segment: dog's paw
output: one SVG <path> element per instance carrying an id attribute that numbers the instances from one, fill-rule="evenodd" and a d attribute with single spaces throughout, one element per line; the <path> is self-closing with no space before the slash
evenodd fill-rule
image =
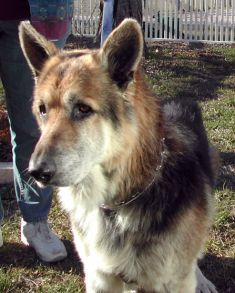
<path id="1" fill-rule="evenodd" d="M 196 293 L 218 293 L 217 289 L 216 288 L 213 283 L 206 278 L 203 274 L 199 268 L 200 267 L 197 267 L 196 274 L 197 278 L 197 282 Z"/>

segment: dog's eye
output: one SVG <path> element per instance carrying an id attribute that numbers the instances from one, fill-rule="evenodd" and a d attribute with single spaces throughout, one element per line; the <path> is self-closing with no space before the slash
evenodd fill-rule
<path id="1" fill-rule="evenodd" d="M 45 117 L 47 113 L 45 104 L 41 104 L 39 107 L 39 111 L 41 116 L 44 117 Z"/>
<path id="2" fill-rule="evenodd" d="M 86 117 L 93 113 L 93 111 L 91 107 L 87 105 L 82 103 L 77 103 L 79 104 L 76 104 L 73 110 L 73 115 L 75 119 L 81 119 Z"/>
<path id="3" fill-rule="evenodd" d="M 78 104 L 77 107 L 78 111 L 84 114 L 87 114 L 91 112 L 92 110 L 90 106 L 83 104 Z"/>

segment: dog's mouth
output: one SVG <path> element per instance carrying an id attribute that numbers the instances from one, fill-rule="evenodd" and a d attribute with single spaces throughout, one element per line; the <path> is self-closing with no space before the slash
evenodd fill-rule
<path id="1" fill-rule="evenodd" d="M 45 164 L 36 165 L 32 162 L 30 162 L 29 168 L 29 172 L 30 176 L 34 179 L 39 187 L 44 188 L 48 186 L 57 187 L 67 187 L 79 183 L 85 175 L 83 176 L 79 175 L 78 173 L 75 177 L 75 175 L 71 170 L 67 170 L 65 173 L 59 172 L 55 166 L 56 165 L 50 164 L 51 165 L 44 163 Z"/>
<path id="2" fill-rule="evenodd" d="M 34 176 L 30 175 L 35 179 L 37 185 L 41 188 L 46 188 L 47 186 L 58 187 L 67 187 L 74 184 L 70 183 L 72 182 L 67 182 L 64 180 L 55 179 L 57 178 L 55 177 L 51 178 L 50 180 L 46 177 L 38 179 L 37 180 Z"/>

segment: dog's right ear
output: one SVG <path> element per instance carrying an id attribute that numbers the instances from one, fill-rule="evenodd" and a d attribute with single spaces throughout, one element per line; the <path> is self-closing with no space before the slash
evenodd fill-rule
<path id="1" fill-rule="evenodd" d="M 100 51 L 101 56 L 102 64 L 109 74 L 112 80 L 120 87 L 125 86 L 129 81 L 133 79 L 133 74 L 139 66 L 143 52 L 143 41 L 142 30 L 140 26 L 136 20 L 127 18 L 111 33 L 105 42 Z"/>
<path id="2" fill-rule="evenodd" d="M 20 23 L 19 28 L 19 32 L 20 44 L 27 61 L 35 76 L 37 77 L 41 71 L 43 65 L 47 59 L 51 56 L 55 55 L 58 51 L 58 50 L 53 43 L 49 41 L 39 33 L 33 28 L 29 21 L 24 21 Z"/>

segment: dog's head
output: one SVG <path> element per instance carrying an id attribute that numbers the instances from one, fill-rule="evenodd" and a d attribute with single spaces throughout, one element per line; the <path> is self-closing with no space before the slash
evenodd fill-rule
<path id="1" fill-rule="evenodd" d="M 110 35 L 100 50 L 84 50 L 60 51 L 42 36 L 27 22 L 22 22 L 19 26 L 21 47 L 35 78 L 36 83 L 34 93 L 33 111 L 41 130 L 41 136 L 32 155 L 29 166 L 30 173 L 42 185 L 50 184 L 58 186 L 68 186 L 80 182 L 91 170 L 97 164 L 103 164 L 109 160 L 113 160 L 122 154 L 127 154 L 135 135 L 135 115 L 133 110 L 134 104 L 133 98 L 135 91 L 135 75 L 142 57 L 143 47 L 143 39 L 140 26 L 135 20 L 126 19 Z"/>

